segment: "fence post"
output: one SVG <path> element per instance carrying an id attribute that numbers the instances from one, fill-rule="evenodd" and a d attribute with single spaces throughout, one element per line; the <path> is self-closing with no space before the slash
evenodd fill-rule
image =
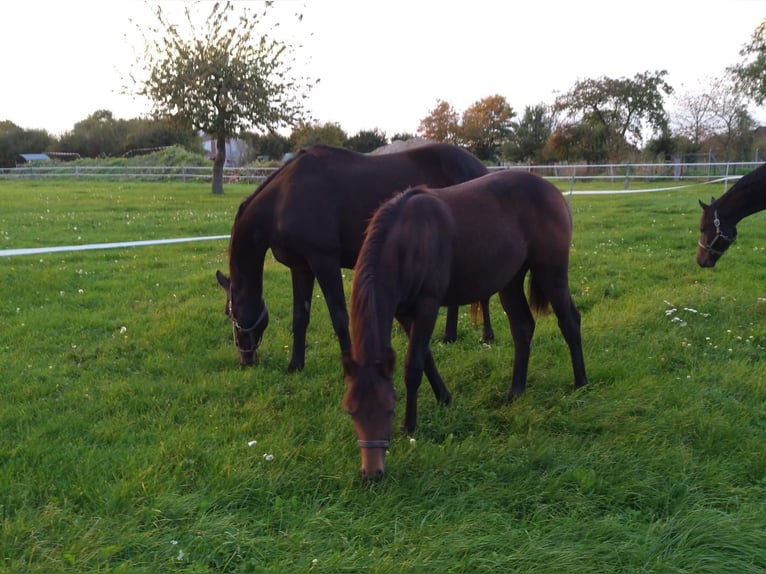
<path id="1" fill-rule="evenodd" d="M 630 174 L 631 168 L 630 164 L 626 164 L 626 175 L 624 187 L 625 190 L 628 190 L 630 185 Z"/>

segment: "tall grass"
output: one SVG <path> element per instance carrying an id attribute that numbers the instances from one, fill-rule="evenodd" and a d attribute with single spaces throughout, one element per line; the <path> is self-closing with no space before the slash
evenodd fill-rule
<path id="1" fill-rule="evenodd" d="M 571 196 L 575 227 L 569 280 L 581 314 L 590 386 L 574 393 L 569 355 L 552 316 L 538 318 L 526 395 L 511 405 L 503 401 L 510 383 L 513 346 L 498 300 L 491 300 L 497 343 L 479 345 L 480 332 L 461 315 L 457 344 L 433 344 L 434 357 L 455 400 L 449 408 L 438 407 L 425 385 L 415 439 L 394 436 L 383 482 L 363 486 L 357 472 L 359 457 L 350 421 L 340 408 L 343 389 L 338 349 L 320 291 L 316 289 L 305 371 L 289 376 L 291 290 L 288 270 L 267 257 L 265 295 L 272 316 L 256 368 L 239 368 L 214 271 L 226 268 L 226 241 L 0 258 L 0 467 L 0 570 L 10 572 L 597 572 L 756 573 L 766 571 L 766 221 L 762 213 L 740 223 L 738 241 L 713 270 L 697 268 L 694 258 L 699 210 L 695 200 L 712 195 L 708 187 L 628 196 Z M 252 190 L 231 185 L 223 197 L 212 196 L 206 184 L 135 184 L 92 182 L 1 182 L 0 249 L 228 233 L 237 205 Z M 397 331 L 394 341 L 400 360 L 407 340 Z M 402 397 L 401 364 L 394 380 Z"/>

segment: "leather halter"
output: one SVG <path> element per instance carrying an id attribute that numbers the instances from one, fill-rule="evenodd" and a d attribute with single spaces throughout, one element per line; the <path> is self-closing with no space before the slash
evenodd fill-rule
<path id="1" fill-rule="evenodd" d="M 267 315 L 267 307 L 263 304 L 263 309 L 258 317 L 252 325 L 248 327 L 242 327 L 233 314 L 231 306 L 231 289 L 229 289 L 229 298 L 228 315 L 232 323 L 233 329 L 234 339 L 237 350 L 243 353 L 255 352 L 260 344 L 261 341 L 261 337 L 254 341 L 252 348 L 247 349 L 240 347 L 238 333 L 242 333 L 247 334 L 255 330 L 262 322 Z"/>
<path id="2" fill-rule="evenodd" d="M 379 440 L 358 440 L 357 443 L 360 448 L 389 448 L 390 441 L 385 439 Z"/>
<path id="3" fill-rule="evenodd" d="M 716 256 L 721 256 L 725 250 L 733 244 L 736 239 L 736 234 L 734 237 L 730 237 L 721 232 L 720 226 L 721 222 L 718 216 L 717 210 L 714 210 L 714 217 L 713 222 L 716 233 L 712 240 L 707 245 L 702 243 L 701 241 L 698 241 L 698 246 Z M 727 242 L 723 249 L 715 249 L 714 246 L 719 239 Z"/>

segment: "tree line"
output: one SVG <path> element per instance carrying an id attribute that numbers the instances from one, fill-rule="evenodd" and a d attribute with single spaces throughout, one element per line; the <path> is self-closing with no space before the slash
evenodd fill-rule
<path id="1" fill-rule="evenodd" d="M 388 135 L 379 129 L 363 130 L 349 137 L 338 123 L 320 123 L 307 115 L 302 103 L 318 80 L 293 76 L 293 48 L 260 31 L 274 2 L 266 1 L 262 13 L 249 12 L 247 4 L 214 3 L 198 27 L 190 9 L 185 12 L 192 38 L 182 35 L 178 24 L 167 19 L 159 6 L 155 8 L 156 24 L 140 30 L 146 43 L 144 57 L 137 60 L 131 93 L 149 98 L 153 104 L 151 118 L 116 120 L 108 110 L 100 110 L 75 125 L 73 130 L 56 139 L 42 130 L 26 130 L 8 121 L 0 122 L 0 166 L 14 165 L 19 153 L 52 150 L 90 156 L 117 156 L 138 149 L 180 144 L 195 152 L 201 150 L 200 134 L 204 133 L 216 142 L 213 163 L 213 193 L 222 193 L 227 139 L 237 138 L 248 143 L 246 160 L 265 157 L 280 158 L 286 153 L 317 142 L 368 152 L 395 139 L 409 139 L 413 134 Z M 640 72 L 631 77 L 581 79 L 551 102 L 527 106 L 519 114 L 502 95 L 489 95 L 460 113 L 444 98 L 421 119 L 415 136 L 462 145 L 486 162 L 540 163 L 561 162 L 613 163 L 627 161 L 681 159 L 703 154 L 719 161 L 753 159 L 766 143 L 748 109 L 749 104 L 762 105 L 766 99 L 766 19 L 739 52 L 743 60 L 727 69 L 721 77 L 708 79 L 701 89 L 676 92 L 666 79 L 666 70 Z"/>

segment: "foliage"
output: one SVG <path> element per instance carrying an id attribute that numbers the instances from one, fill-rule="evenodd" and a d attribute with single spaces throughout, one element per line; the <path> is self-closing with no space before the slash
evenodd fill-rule
<path id="1" fill-rule="evenodd" d="M 345 147 L 348 137 L 345 131 L 341 128 L 339 124 L 334 122 L 328 122 L 323 124 L 315 123 L 303 123 L 298 125 L 291 133 L 290 140 L 293 151 L 315 144 L 321 144 L 339 147 Z"/>
<path id="2" fill-rule="evenodd" d="M 391 142 L 396 141 L 407 141 L 416 137 L 416 135 L 408 132 L 404 132 L 402 133 L 398 133 L 394 134 L 391 138 Z"/>
<path id="3" fill-rule="evenodd" d="M 602 160 L 618 160 L 627 149 L 642 142 L 645 129 L 650 129 L 656 132 L 664 130 L 668 121 L 664 106 L 664 96 L 673 93 L 672 88 L 664 79 L 668 72 L 661 71 L 637 73 L 632 79 L 626 78 L 615 79 L 606 77 L 578 80 L 570 90 L 556 98 L 553 108 L 556 113 L 563 113 L 566 117 L 580 125 L 586 126 L 593 130 L 596 137 L 603 140 L 606 155 Z"/>
<path id="4" fill-rule="evenodd" d="M 505 143 L 512 132 L 512 119 L 517 115 L 504 96 L 494 95 L 482 99 L 469 106 L 463 113 L 460 131 L 460 142 L 481 160 L 498 160 L 500 146 Z"/>
<path id="5" fill-rule="evenodd" d="M 14 167 L 18 160 L 19 155 L 25 153 L 41 153 L 49 150 L 54 139 L 44 130 L 34 130 L 24 129 L 16 125 L 10 121 L 0 121 L 0 168 L 9 167 Z"/>
<path id="6" fill-rule="evenodd" d="M 542 103 L 535 106 L 527 106 L 521 118 L 512 124 L 512 133 L 502 148 L 503 159 L 513 162 L 540 163 L 544 162 L 543 150 L 552 133 L 554 122 L 554 118 L 550 112 L 549 107 Z"/>
<path id="7" fill-rule="evenodd" d="M 745 95 L 753 100 L 756 104 L 761 105 L 766 101 L 766 18 L 755 29 L 748 43 L 744 45 L 740 51 L 740 55 L 744 60 L 728 69 L 732 73 L 737 83 L 738 90 Z"/>
<path id="8" fill-rule="evenodd" d="M 276 132 L 272 131 L 265 134 L 248 133 L 243 136 L 248 145 L 248 155 L 245 162 L 253 162 L 259 158 L 267 158 L 271 161 L 279 161 L 283 158 L 285 154 L 291 151 L 290 139 Z"/>
<path id="9" fill-rule="evenodd" d="M 177 129 L 165 120 L 135 118 L 130 120 L 116 119 L 110 110 L 98 110 L 85 119 L 76 123 L 71 131 L 62 135 L 55 147 L 57 151 L 72 153 L 76 153 L 83 157 L 118 157 L 135 152 L 135 150 L 180 144 L 192 151 L 202 152 L 200 140 L 195 131 Z"/>
<path id="10" fill-rule="evenodd" d="M 355 135 L 348 138 L 345 145 L 349 149 L 362 153 L 368 153 L 388 143 L 385 132 L 377 128 L 372 130 L 361 130 Z"/>
<path id="11" fill-rule="evenodd" d="M 435 108 L 429 111 L 428 115 L 421 120 L 417 132 L 419 136 L 429 140 L 454 144 L 458 144 L 460 139 L 460 125 L 458 113 L 451 104 L 443 100 L 437 100 Z"/>
<path id="12" fill-rule="evenodd" d="M 748 112 L 743 96 L 736 88 L 732 80 L 728 77 L 711 79 L 707 95 L 711 104 L 713 131 L 710 137 L 717 139 L 722 150 L 722 160 L 730 160 L 742 153 L 742 148 L 749 145 L 754 123 Z"/>
<path id="13" fill-rule="evenodd" d="M 217 143 L 213 169 L 212 193 L 223 193 L 223 173 L 226 139 L 252 128 L 272 130 L 282 126 L 294 125 L 303 118 L 302 102 L 310 86 L 302 80 L 291 76 L 291 50 L 289 45 L 256 31 L 272 2 L 266 2 L 266 10 L 259 16 L 244 8 L 234 22 L 228 22 L 235 12 L 234 4 L 229 0 L 224 3 L 215 2 L 205 21 L 207 27 L 203 31 L 197 28 L 190 8 L 186 7 L 186 18 L 192 39 L 185 38 L 178 26 L 167 20 L 160 6 L 155 9 L 158 26 L 149 30 L 142 66 L 148 71 L 137 92 L 152 99 L 156 116 L 172 118 L 180 124 L 211 135 Z"/>
<path id="14" fill-rule="evenodd" d="M 320 292 L 315 294 L 306 371 L 286 376 L 292 304 L 289 271 L 267 256 L 265 295 L 272 316 L 257 367 L 242 370 L 237 363 L 214 269 L 226 267 L 226 241 L 0 258 L 1 372 L 0 499 L 2 572 L 488 572 L 758 573 L 766 570 L 766 517 L 763 512 L 766 427 L 766 387 L 762 376 L 766 341 L 766 221 L 762 213 L 740 222 L 738 240 L 713 270 L 701 270 L 694 261 L 700 198 L 719 194 L 719 184 L 644 194 L 570 197 L 575 227 L 569 279 L 581 315 L 590 386 L 574 393 L 568 354 L 553 317 L 537 318 L 527 394 L 512 404 L 504 403 L 514 351 L 507 329 L 492 346 L 481 346 L 466 316 L 461 317 L 457 344 L 433 343 L 434 358 L 455 398 L 450 408 L 438 408 L 427 390 L 421 392 L 420 426 L 413 441 L 395 432 L 383 482 L 366 487 L 357 480 L 358 454 L 350 421 L 340 407 L 343 389 L 337 343 Z M 232 185 L 226 196 L 213 196 L 204 184 L 67 182 L 1 182 L 0 239 L 1 248 L 225 234 L 251 186 Z M 393 340 L 399 358 L 395 381 L 400 398 L 404 336 L 397 331 Z M 493 297 L 493 319 L 502 326 L 505 314 Z M 343 273 L 347 290 L 352 273 Z"/>

